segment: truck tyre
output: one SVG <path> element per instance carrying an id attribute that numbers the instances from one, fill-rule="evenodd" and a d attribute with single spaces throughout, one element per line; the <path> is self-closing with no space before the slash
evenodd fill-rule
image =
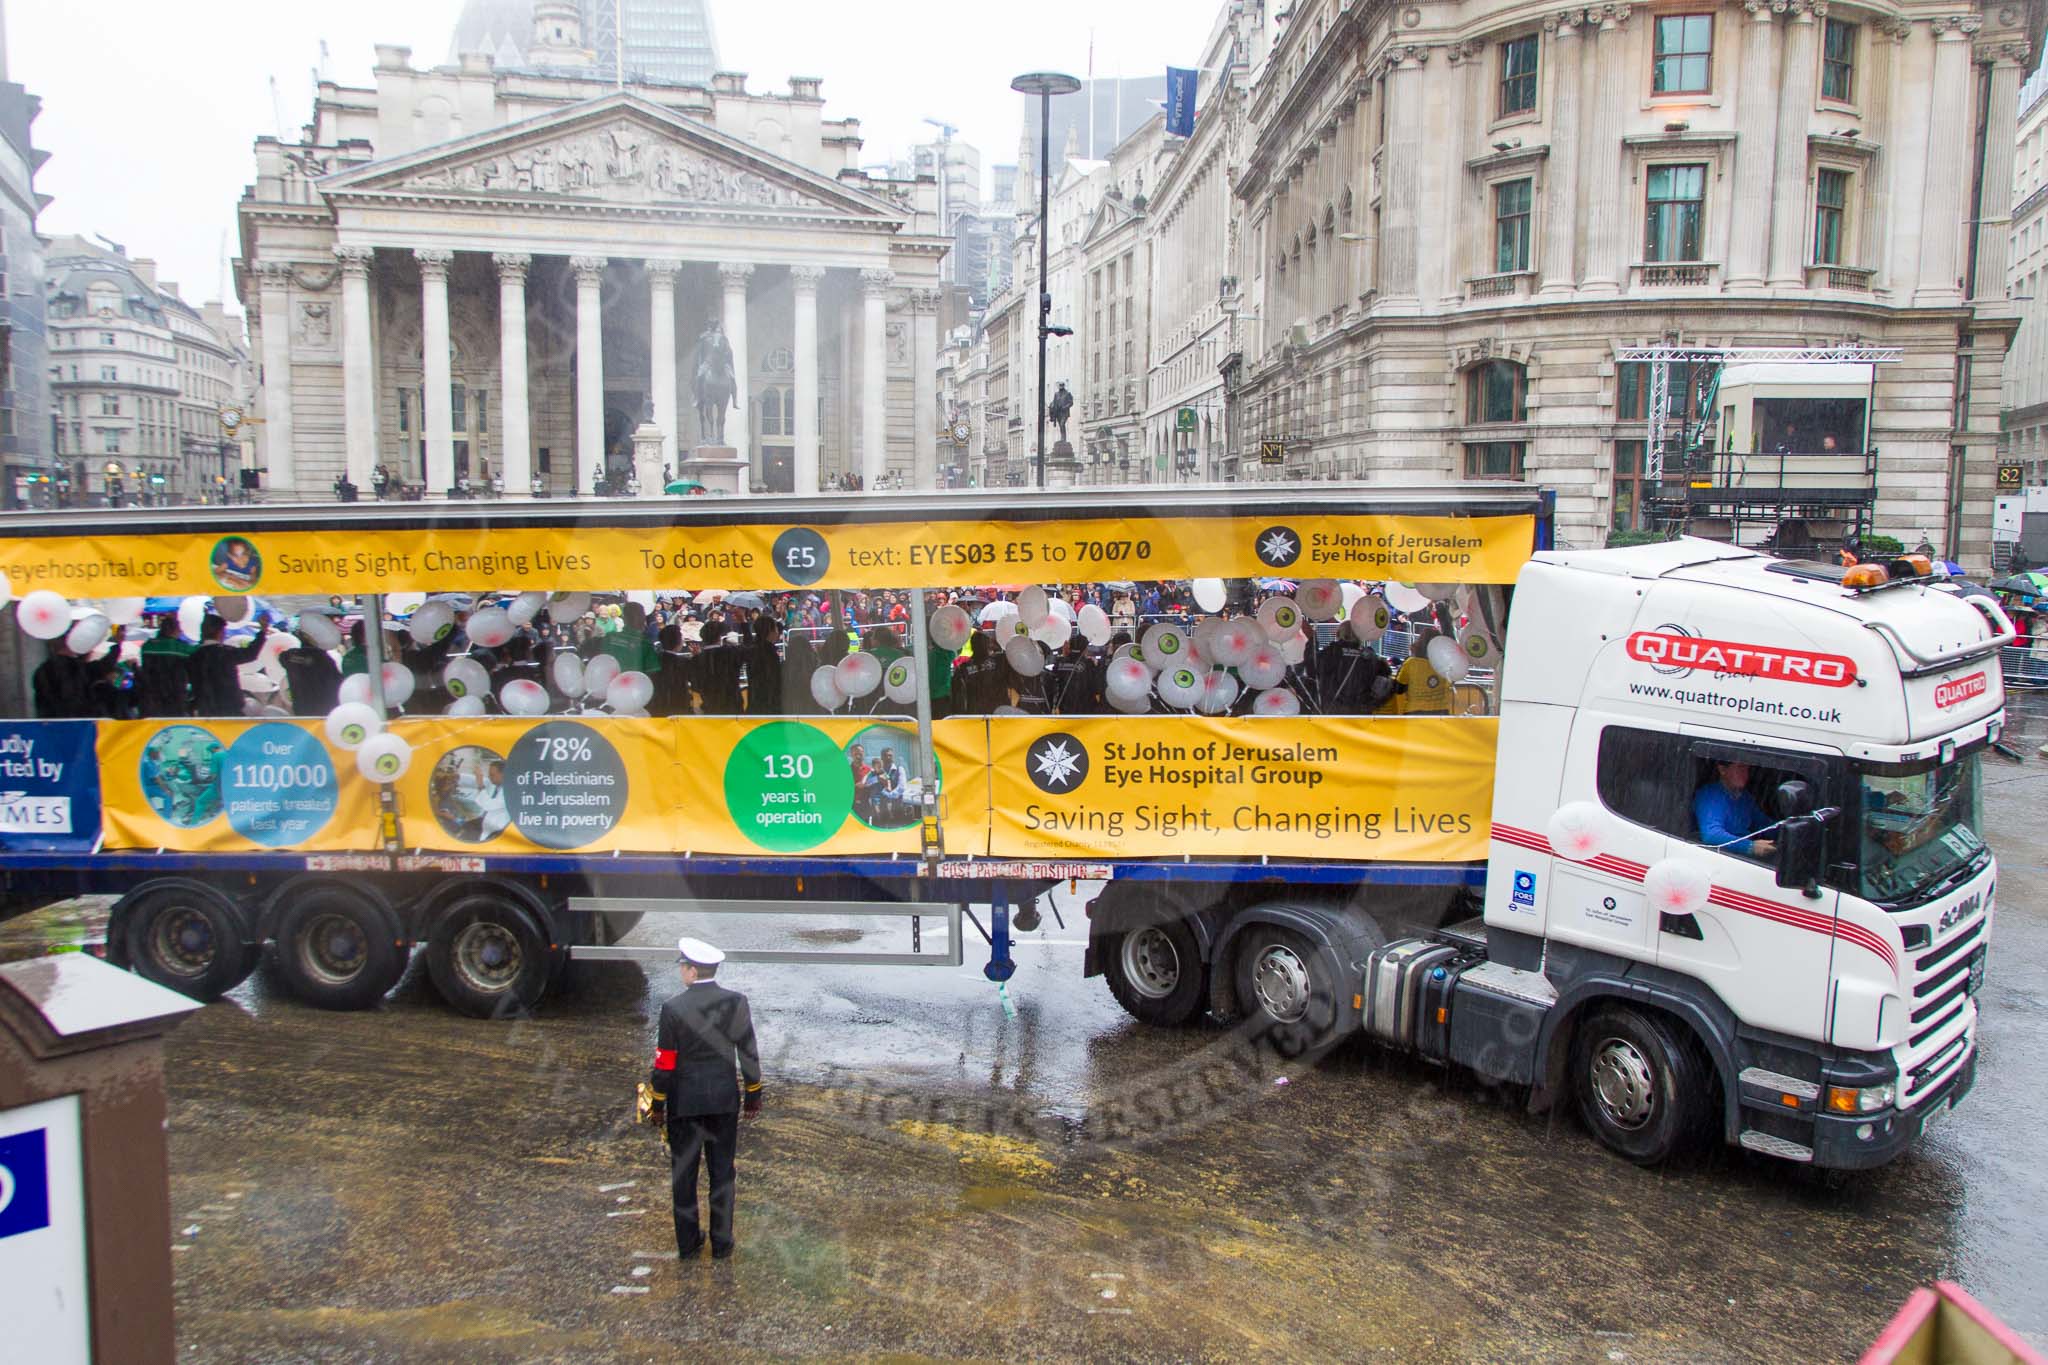
<path id="1" fill-rule="evenodd" d="M 1285 1054 L 1293 1055 L 1334 1042 L 1338 1009 L 1338 976 L 1329 956 L 1295 931 L 1274 925 L 1254 924 L 1243 931 L 1235 946 L 1235 976 L 1239 1009 L 1246 1019 L 1263 1026 L 1266 1033 Z"/>
<path id="2" fill-rule="evenodd" d="M 253 942 L 243 910 L 209 887 L 183 882 L 145 887 L 122 902 L 113 913 L 110 941 L 120 943 L 119 964 L 158 984 L 208 1003 L 244 981 L 260 960 L 261 942 Z"/>
<path id="3" fill-rule="evenodd" d="M 306 887 L 289 896 L 275 923 L 278 967 L 293 993 L 308 1004 L 328 1010 L 358 1010 L 372 1007 L 397 983 L 408 958 L 398 942 L 400 935 L 393 917 L 382 907 L 342 886 Z"/>
<path id="4" fill-rule="evenodd" d="M 1197 1020 L 1203 1013 L 1206 975 L 1195 934 L 1183 919 L 1135 926 L 1121 933 L 1103 936 L 1101 963 L 1112 994 L 1128 1014 L 1142 1022 L 1161 1027 L 1181 1027 Z"/>
<path id="5" fill-rule="evenodd" d="M 1656 1165 L 1697 1146 L 1706 1134 L 1713 1095 L 1712 1076 L 1698 1049 L 1680 1028 L 1661 1016 L 1626 1007 L 1608 1007 L 1591 1016 L 1575 1032 L 1572 1055 L 1573 1086 L 1584 1121 L 1600 1143 L 1639 1165 Z"/>
<path id="6" fill-rule="evenodd" d="M 487 891 L 457 897 L 437 919 L 427 945 L 427 965 L 431 979 L 445 1001 L 460 1012 L 479 1018 L 519 1017 L 530 1013 L 548 989 L 555 965 L 548 937 L 534 915 L 523 905 Z"/>

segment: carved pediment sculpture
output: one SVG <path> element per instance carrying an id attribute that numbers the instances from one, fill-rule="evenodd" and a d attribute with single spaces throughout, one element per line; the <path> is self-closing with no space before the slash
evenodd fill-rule
<path id="1" fill-rule="evenodd" d="M 828 207 L 816 197 L 748 166 L 716 158 L 625 118 L 602 128 L 557 140 L 496 151 L 469 161 L 438 164 L 406 179 L 404 189 L 487 195 L 548 194 L 598 198 L 616 202 L 819 208 Z"/>

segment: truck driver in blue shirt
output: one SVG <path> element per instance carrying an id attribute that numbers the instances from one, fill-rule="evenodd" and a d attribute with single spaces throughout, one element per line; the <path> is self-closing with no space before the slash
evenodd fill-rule
<path id="1" fill-rule="evenodd" d="M 1743 856 L 1764 859 L 1775 855 L 1774 841 L 1750 837 L 1758 830 L 1772 823 L 1755 797 L 1747 789 L 1753 772 L 1750 764 L 1740 761 L 1715 761 L 1715 779 L 1702 786 L 1695 795 L 1694 811 L 1701 842 Z"/>

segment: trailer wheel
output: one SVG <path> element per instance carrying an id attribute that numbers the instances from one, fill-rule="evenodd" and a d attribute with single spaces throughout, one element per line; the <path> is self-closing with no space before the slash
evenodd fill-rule
<path id="1" fill-rule="evenodd" d="M 1245 1018 L 1262 1023 L 1282 1050 L 1296 1053 L 1328 1043 L 1335 1036 L 1338 980 L 1327 955 L 1294 930 L 1259 923 L 1246 929 L 1234 955 L 1238 1006 Z"/>
<path id="2" fill-rule="evenodd" d="M 308 887 L 290 897 L 275 922 L 279 969 L 293 992 L 307 1003 L 328 1010 L 358 1010 L 373 1006 L 398 982 L 408 957 L 399 944 L 399 932 L 393 917 L 381 907 L 343 887 Z"/>
<path id="3" fill-rule="evenodd" d="M 1142 1022 L 1161 1027 L 1181 1027 L 1194 1021 L 1203 1013 L 1205 972 L 1195 934 L 1182 919 L 1135 926 L 1121 933 L 1104 936 L 1100 960 L 1112 994 L 1125 1011 Z"/>
<path id="4" fill-rule="evenodd" d="M 1665 1018 L 1629 1007 L 1604 1008 L 1577 1028 L 1572 1051 L 1573 1084 L 1582 1118 L 1600 1143 L 1641 1166 L 1657 1165 L 1698 1145 L 1706 1134 L 1713 1089 L 1710 1072 L 1693 1043 Z"/>
<path id="5" fill-rule="evenodd" d="M 530 1013 L 545 993 L 555 969 L 548 937 L 531 911 L 511 900 L 483 892 L 457 898 L 437 920 L 427 945 L 427 964 L 432 981 L 447 1003 L 461 1012 L 480 1018 L 515 1017 Z"/>
<path id="6" fill-rule="evenodd" d="M 116 908 L 111 936 L 121 944 L 122 964 L 150 981 L 208 1003 L 244 981 L 260 960 L 261 942 L 253 942 L 242 910 L 210 888 L 194 883 L 174 883 L 142 888 Z"/>

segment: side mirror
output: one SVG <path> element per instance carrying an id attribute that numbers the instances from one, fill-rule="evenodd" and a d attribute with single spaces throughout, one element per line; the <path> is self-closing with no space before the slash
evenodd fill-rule
<path id="1" fill-rule="evenodd" d="M 1810 815 L 1814 812 L 1815 802 L 1811 784 L 1801 779 L 1793 778 L 1782 782 L 1776 790 L 1777 815 L 1781 819 L 1785 819 Z"/>
<path id="2" fill-rule="evenodd" d="M 1825 838 L 1822 820 L 1803 814 L 1786 820 L 1777 832 L 1775 880 L 1778 887 L 1813 892 L 1817 887 L 1825 863 Z"/>

